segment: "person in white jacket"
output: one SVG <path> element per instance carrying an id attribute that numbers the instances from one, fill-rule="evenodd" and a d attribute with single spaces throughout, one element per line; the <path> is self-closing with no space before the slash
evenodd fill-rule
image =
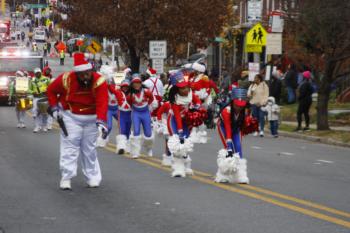
<path id="1" fill-rule="evenodd" d="M 267 105 L 261 108 L 261 110 L 267 113 L 267 118 L 270 124 L 271 135 L 276 138 L 278 138 L 278 130 L 279 122 L 280 106 L 275 103 L 275 98 L 271 96 L 269 96 L 267 101 Z"/>

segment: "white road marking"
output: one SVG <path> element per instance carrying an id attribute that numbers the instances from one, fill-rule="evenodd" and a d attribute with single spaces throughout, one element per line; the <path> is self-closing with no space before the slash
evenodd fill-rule
<path id="1" fill-rule="evenodd" d="M 258 150 L 263 148 L 256 146 L 255 146 L 250 147 L 253 149 L 257 149 Z"/>
<path id="2" fill-rule="evenodd" d="M 317 162 L 319 163 L 312 163 L 315 165 L 321 165 L 321 163 Z"/>
<path id="3" fill-rule="evenodd" d="M 294 156 L 295 154 L 294 153 L 286 152 L 279 152 L 278 155 L 290 156 Z"/>
<path id="4" fill-rule="evenodd" d="M 316 160 L 319 162 L 324 163 L 333 164 L 334 162 L 333 161 L 323 160 Z"/>

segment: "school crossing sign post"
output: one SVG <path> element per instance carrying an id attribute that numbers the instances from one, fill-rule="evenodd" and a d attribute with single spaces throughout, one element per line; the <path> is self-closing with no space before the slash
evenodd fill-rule
<path id="1" fill-rule="evenodd" d="M 266 44 L 267 32 L 263 26 L 259 23 L 258 23 L 248 31 L 246 35 L 246 52 L 251 53 L 262 53 L 262 47 L 267 45 Z"/>

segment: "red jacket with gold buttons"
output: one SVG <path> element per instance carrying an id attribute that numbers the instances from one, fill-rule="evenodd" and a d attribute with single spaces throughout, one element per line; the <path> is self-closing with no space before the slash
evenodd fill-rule
<path id="1" fill-rule="evenodd" d="M 65 110 L 70 110 L 72 113 L 80 115 L 97 115 L 97 120 L 106 122 L 107 118 L 108 102 L 108 87 L 104 77 L 97 73 L 93 72 L 93 79 L 91 87 L 87 88 L 82 87 L 78 82 L 75 72 L 67 72 L 59 76 L 49 85 L 47 93 L 49 103 L 51 107 L 56 107 L 60 102 L 64 109 Z"/>

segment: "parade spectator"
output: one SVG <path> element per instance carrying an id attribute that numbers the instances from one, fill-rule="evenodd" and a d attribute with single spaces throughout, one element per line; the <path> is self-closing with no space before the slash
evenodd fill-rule
<path id="1" fill-rule="evenodd" d="M 252 114 L 259 122 L 259 133 L 260 137 L 264 137 L 265 115 L 265 114 L 261 109 L 261 107 L 266 106 L 269 95 L 269 88 L 265 81 L 264 80 L 262 75 L 258 74 L 255 77 L 254 81 L 250 86 L 248 90 L 248 98 L 250 98 L 250 102 L 251 106 Z M 258 132 L 254 132 L 254 136 L 258 136 Z"/>
<path id="2" fill-rule="evenodd" d="M 302 115 L 304 115 L 305 119 L 305 128 L 302 130 L 306 131 L 310 130 L 309 127 L 310 120 L 309 111 L 312 104 L 312 100 L 313 88 L 311 82 L 311 72 L 306 70 L 303 74 L 303 80 L 299 88 L 299 94 L 298 101 L 299 103 L 297 113 L 298 128 L 294 131 L 301 131 L 302 127 Z"/>
<path id="3" fill-rule="evenodd" d="M 269 88 L 270 92 L 270 96 L 274 97 L 276 103 L 279 104 L 280 102 L 281 95 L 282 89 L 282 83 L 277 72 L 273 72 L 272 74 L 270 83 Z"/>
<path id="4" fill-rule="evenodd" d="M 295 64 L 291 64 L 288 66 L 288 70 L 285 77 L 285 83 L 287 88 L 288 96 L 288 103 L 291 104 L 295 103 L 296 101 L 296 90 L 298 86 L 298 72 L 297 72 Z"/>
<path id="5" fill-rule="evenodd" d="M 275 98 L 271 96 L 268 98 L 267 105 L 263 107 L 262 106 L 262 111 L 263 111 L 267 114 L 267 118 L 269 122 L 270 126 L 271 135 L 276 138 L 278 137 L 278 133 L 279 119 L 280 108 L 278 104 L 276 104 L 275 99 Z"/>
<path id="6" fill-rule="evenodd" d="M 223 93 L 227 93 L 229 91 L 229 87 L 231 84 L 231 77 L 227 71 L 224 71 L 223 74 L 223 79 L 220 86 L 220 91 Z"/>

